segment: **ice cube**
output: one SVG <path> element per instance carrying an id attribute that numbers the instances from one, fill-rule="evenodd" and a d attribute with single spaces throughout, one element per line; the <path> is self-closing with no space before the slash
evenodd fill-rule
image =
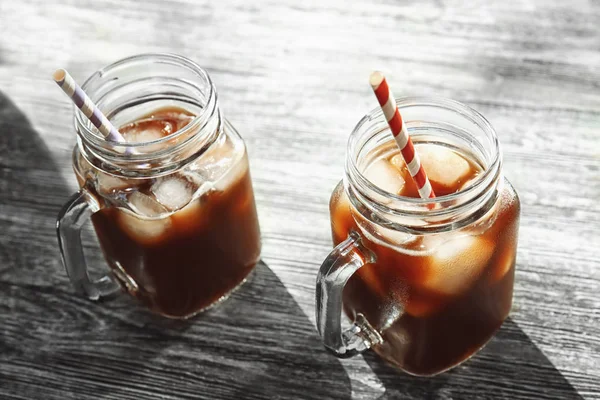
<path id="1" fill-rule="evenodd" d="M 179 109 L 179 108 L 173 111 L 161 112 L 160 114 L 160 118 L 167 120 L 175 126 L 175 131 L 183 129 L 186 126 L 196 117 L 188 111 L 184 109 Z"/>
<path id="2" fill-rule="evenodd" d="M 141 216 L 153 218 L 165 214 L 169 211 L 153 198 L 150 196 L 137 191 L 131 193 L 128 197 L 129 204 L 131 209 L 137 214 Z"/>
<path id="3" fill-rule="evenodd" d="M 486 266 L 494 250 L 494 243 L 482 236 L 475 236 L 463 235 L 445 242 L 434 249 L 428 257 L 426 278 L 417 284 L 424 288 L 448 295 L 456 295 L 468 289 L 480 275 Z"/>
<path id="4" fill-rule="evenodd" d="M 513 266 L 515 262 L 515 250 L 514 246 L 509 246 L 500 253 L 497 258 L 490 277 L 492 282 L 494 283 L 498 282 L 503 279 Z"/>
<path id="5" fill-rule="evenodd" d="M 415 240 L 416 236 L 412 235 L 408 233 L 381 226 L 367 220 L 360 215 L 356 220 L 362 231 L 368 239 L 376 243 L 396 250 L 400 246 L 410 241 Z"/>
<path id="6" fill-rule="evenodd" d="M 122 228 L 132 239 L 142 244 L 148 245 L 155 244 L 160 238 L 171 226 L 171 221 L 169 216 L 163 216 L 169 211 L 151 197 L 136 191 L 127 196 L 131 210 L 123 209 L 119 209 L 119 221 Z"/>
<path id="7" fill-rule="evenodd" d="M 194 187 L 200 187 L 208 183 L 205 178 L 201 175 L 197 169 L 186 168 L 177 172 L 182 178 L 188 180 Z"/>
<path id="8" fill-rule="evenodd" d="M 378 160 L 369 165 L 367 169 L 364 172 L 364 176 L 372 183 L 381 189 L 394 194 L 400 194 L 405 184 L 405 181 L 401 174 L 391 163 L 384 159 L 378 159 Z"/>
<path id="9" fill-rule="evenodd" d="M 126 125 L 120 128 L 119 130 L 126 140 L 127 142 L 134 143 L 139 143 L 152 141 L 160 139 L 174 132 L 176 127 L 169 121 L 149 118 L 137 121 Z"/>
<path id="10" fill-rule="evenodd" d="M 464 190 L 469 187 L 473 185 L 478 179 L 479 178 L 479 174 L 476 174 L 475 176 L 463 183 L 461 187 L 460 186 L 460 191 Z"/>
<path id="11" fill-rule="evenodd" d="M 227 140 L 223 140 L 213 144 L 201 158 L 193 165 L 193 169 L 206 181 L 214 183 L 217 190 L 226 190 L 231 184 L 239 179 L 247 171 L 247 161 L 244 154 L 234 148 L 232 144 Z"/>
<path id="12" fill-rule="evenodd" d="M 238 159 L 230 161 L 230 166 L 223 169 L 223 173 L 220 178 L 216 181 L 215 186 L 216 189 L 222 191 L 226 190 L 237 182 L 241 180 L 243 176 L 247 173 L 248 169 L 247 159 Z"/>
<path id="13" fill-rule="evenodd" d="M 166 120 L 161 120 L 149 118 L 141 120 L 125 125 L 119 129 L 127 142 L 132 143 L 145 143 L 155 141 L 161 139 L 170 134 L 176 131 L 177 127 L 173 122 Z M 168 144 L 163 143 L 157 143 L 159 144 L 145 145 L 141 147 L 136 147 L 136 152 L 147 153 L 155 152 L 160 150 Z"/>
<path id="14" fill-rule="evenodd" d="M 431 182 L 440 186 L 447 190 L 451 190 L 459 182 L 467 177 L 471 170 L 470 163 L 457 153 L 447 148 L 436 145 L 417 145 L 416 150 L 421 160 L 422 165 L 428 177 Z"/>
<path id="15" fill-rule="evenodd" d="M 173 174 L 168 176 L 157 179 L 155 183 L 152 185 L 151 190 L 157 201 L 171 211 L 177 210 L 188 204 L 191 200 L 197 187 L 189 180 L 178 174 Z"/>
<path id="16" fill-rule="evenodd" d="M 175 227 L 179 232 L 189 234 L 197 234 L 199 229 L 205 224 L 206 218 L 206 214 L 210 212 L 209 196 L 215 189 L 213 183 L 205 180 L 197 171 L 191 170 L 187 169 L 179 171 L 177 177 L 169 177 L 169 179 L 177 179 L 178 183 L 170 182 L 167 187 L 159 187 L 157 188 L 161 195 L 169 195 L 168 191 L 175 191 L 177 195 L 167 200 L 159 200 L 169 208 L 176 211 L 171 217 Z M 154 193 L 158 197 L 160 194 Z"/>
<path id="17" fill-rule="evenodd" d="M 135 180 L 131 179 L 122 178 L 99 171 L 97 173 L 97 183 L 98 191 L 102 194 L 113 194 L 113 193 L 127 190 L 127 189 L 136 187 L 136 183 Z"/>
<path id="18" fill-rule="evenodd" d="M 401 154 L 397 154 L 391 158 L 390 162 L 400 173 L 405 182 L 405 183 L 402 189 L 398 194 L 402 196 L 417 198 L 419 197 L 418 189 L 416 184 L 411 176 L 405 161 Z"/>

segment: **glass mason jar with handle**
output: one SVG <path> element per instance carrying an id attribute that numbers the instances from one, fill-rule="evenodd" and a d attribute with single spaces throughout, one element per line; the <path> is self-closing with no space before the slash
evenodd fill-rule
<path id="1" fill-rule="evenodd" d="M 316 304 L 317 324 L 327 349 L 338 357 L 349 357 L 371 348 L 389 363 L 406 372 L 417 375 L 436 375 L 464 361 L 484 346 L 502 324 L 511 309 L 520 207 L 519 200 L 511 184 L 503 177 L 501 152 L 495 132 L 483 116 L 465 105 L 450 100 L 433 98 L 401 98 L 396 100 L 406 125 L 438 197 L 434 199 L 423 199 L 405 196 L 389 191 L 390 187 L 410 192 L 410 179 L 398 180 L 400 173 L 390 172 L 398 151 L 381 110 L 372 111 L 359 122 L 349 138 L 344 178 L 335 189 L 330 200 L 331 224 L 335 248 L 321 266 L 316 285 Z M 342 310 L 353 322 L 349 328 L 342 329 Z"/>
<path id="2" fill-rule="evenodd" d="M 57 230 L 61 254 L 70 279 L 77 291 L 94 301 L 123 289 L 158 314 L 174 318 L 187 318 L 224 299 L 243 282 L 259 260 L 261 241 L 245 144 L 235 129 L 221 114 L 215 89 L 206 71 L 188 59 L 176 55 L 146 54 L 121 60 L 97 72 L 86 81 L 82 88 L 126 138 L 126 143 L 106 141 L 79 110 L 75 109 L 76 146 L 73 152 L 73 167 L 81 189 L 66 204 L 58 217 Z M 102 250 L 111 272 L 97 281 L 90 281 L 82 249 L 80 229 L 90 216 Z"/>

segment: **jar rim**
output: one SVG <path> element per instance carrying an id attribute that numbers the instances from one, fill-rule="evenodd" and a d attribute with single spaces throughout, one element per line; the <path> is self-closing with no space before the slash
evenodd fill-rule
<path id="1" fill-rule="evenodd" d="M 359 140 L 364 135 L 375 136 L 381 132 L 360 132 L 364 125 L 375 120 L 385 121 L 381 107 L 372 109 L 355 126 L 347 142 L 346 167 L 346 174 L 352 181 L 356 181 L 378 195 L 397 204 L 401 204 L 417 206 L 428 206 L 439 203 L 453 202 L 466 195 L 473 194 L 485 188 L 491 176 L 497 175 L 501 165 L 502 156 L 497 134 L 487 119 L 476 110 L 458 101 L 442 97 L 412 96 L 395 98 L 399 109 L 417 106 L 421 107 L 425 106 L 441 108 L 458 113 L 477 125 L 489 137 L 492 148 L 493 157 L 486 169 L 481 173 L 473 184 L 463 190 L 431 199 L 414 198 L 399 195 L 385 191 L 368 180 L 359 169 L 357 161 L 353 155 Z"/>
<path id="2" fill-rule="evenodd" d="M 139 142 L 121 142 L 105 138 L 98 134 L 95 128 L 79 108 L 74 107 L 74 119 L 76 130 L 81 133 L 82 138 L 96 146 L 126 149 L 133 149 L 151 146 L 175 140 L 180 137 L 185 137 L 193 130 L 199 130 L 215 113 L 217 106 L 217 96 L 216 89 L 207 71 L 188 58 L 172 53 L 143 53 L 124 58 L 116 61 L 98 70 L 85 80 L 81 87 L 89 95 L 88 89 L 109 73 L 117 71 L 122 67 L 151 62 L 160 62 L 183 67 L 205 80 L 209 89 L 206 104 L 214 106 L 206 108 L 204 112 L 194 116 L 187 125 L 173 134 L 154 140 Z"/>
<path id="3" fill-rule="evenodd" d="M 416 143 L 419 139 L 428 140 L 445 144 L 474 151 L 473 156 L 480 157 L 484 168 L 471 185 L 460 191 L 431 199 L 411 198 L 388 192 L 375 185 L 360 170 L 369 154 L 380 146 L 393 141 L 388 124 L 380 108 L 373 109 L 359 121 L 349 137 L 347 150 L 344 183 L 346 193 L 354 207 L 362 216 L 379 225 L 396 230 L 415 233 L 435 233 L 457 229 L 475 222 L 495 205 L 503 183 L 501 149 L 495 132 L 491 125 L 480 113 L 461 103 L 450 99 L 434 97 L 404 97 L 395 99 L 404 118 L 404 123 Z"/>

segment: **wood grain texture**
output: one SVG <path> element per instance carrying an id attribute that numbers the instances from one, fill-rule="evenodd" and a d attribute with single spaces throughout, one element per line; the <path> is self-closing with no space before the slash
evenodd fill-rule
<path id="1" fill-rule="evenodd" d="M 590 0 L 563 2 L 543 0 L 457 2 L 440 0 L 329 2 L 151 0 L 142 4 L 133 0 L 0 2 L 0 399 L 232 399 L 322 399 L 428 398 L 437 399 L 600 399 L 600 63 L 600 3 Z M 368 84 L 368 74 L 375 68 L 384 70 L 396 94 L 445 96 L 467 103 L 486 116 L 498 132 L 504 155 L 504 171 L 521 196 L 522 212 L 513 314 L 487 348 L 459 368 L 432 379 L 420 379 L 397 373 L 372 354 L 341 361 L 324 352 L 314 325 L 314 282 L 317 269 L 331 248 L 327 203 L 332 189 L 342 176 L 346 139 L 357 120 L 376 105 Z M 219 91 L 222 108 L 247 141 L 264 242 L 263 261 L 249 282 L 226 303 L 186 324 L 171 324 L 153 317 L 123 297 L 97 304 L 78 298 L 72 291 L 59 259 L 54 231 L 55 215 L 76 184 L 69 163 L 74 142 L 70 106 L 49 77 L 54 68 L 66 67 L 79 82 L 104 65 L 126 56 L 149 51 L 175 52 L 194 59 L 209 71 Z M 103 266 L 90 240 L 89 252 L 100 270 Z"/>

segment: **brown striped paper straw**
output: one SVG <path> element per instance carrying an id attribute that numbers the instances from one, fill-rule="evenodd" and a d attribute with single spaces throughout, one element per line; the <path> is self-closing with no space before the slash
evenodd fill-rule
<path id="1" fill-rule="evenodd" d="M 108 119 L 92 101 L 75 81 L 69 73 L 64 69 L 59 69 L 54 72 L 53 77 L 58 86 L 66 93 L 73 102 L 102 134 L 105 139 L 116 142 L 121 142 L 126 143 L 126 141 L 119 131 L 114 127 Z M 126 153 L 131 153 L 131 149 L 126 149 Z"/>

